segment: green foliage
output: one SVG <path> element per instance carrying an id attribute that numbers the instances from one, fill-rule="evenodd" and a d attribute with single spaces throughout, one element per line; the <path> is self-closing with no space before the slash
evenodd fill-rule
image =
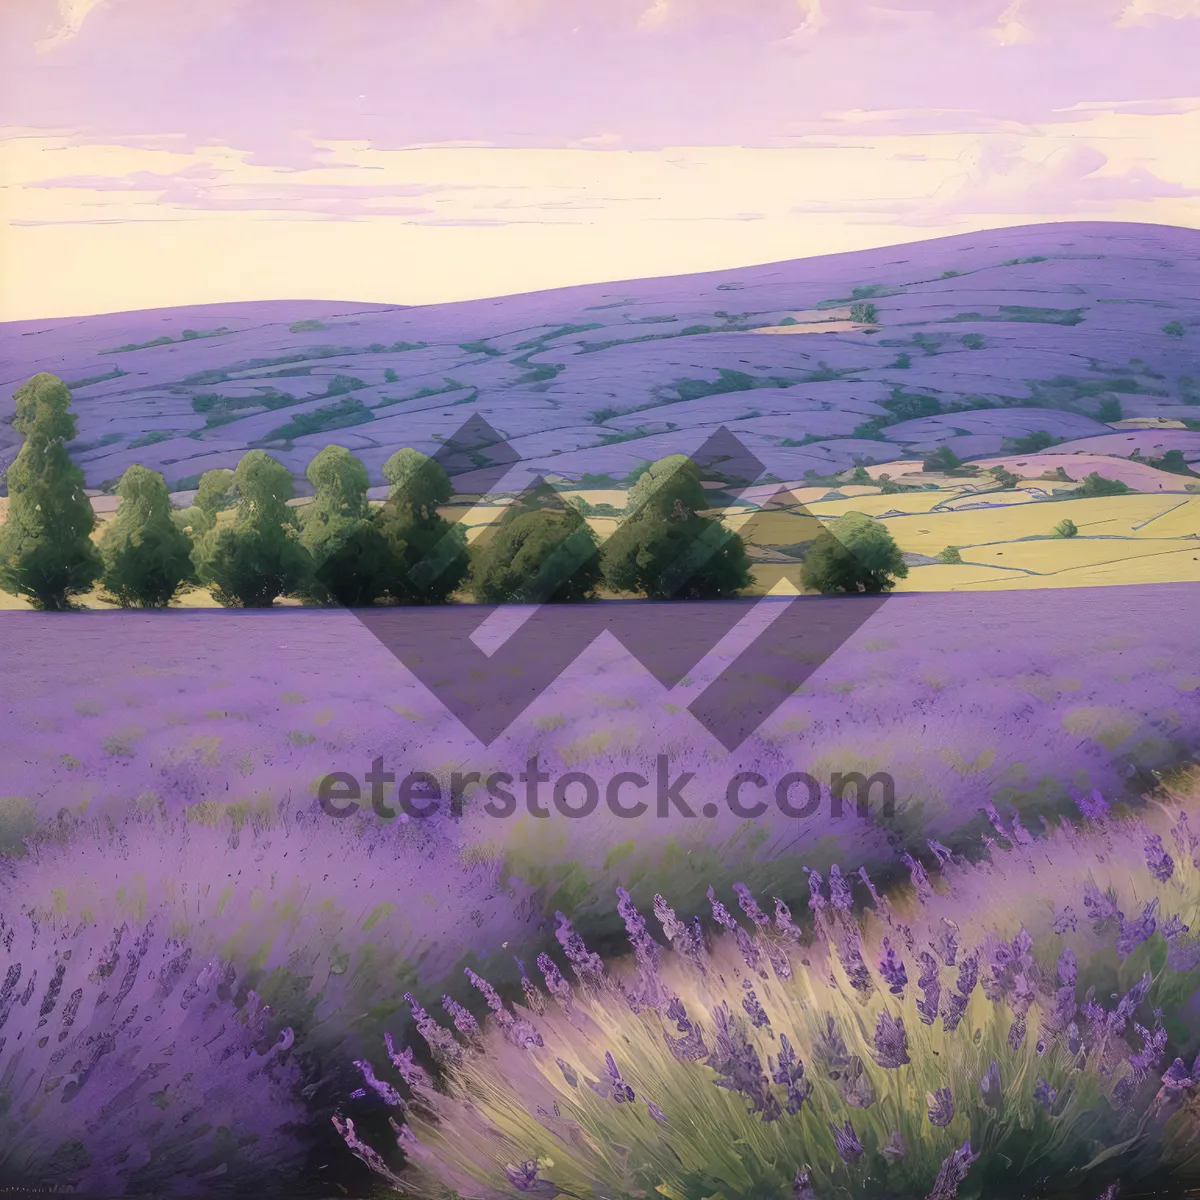
<path id="1" fill-rule="evenodd" d="M 1066 518 L 1053 527 L 1055 536 L 1062 538 L 1072 538 L 1078 535 L 1078 528 L 1073 520 Z"/>
<path id="2" fill-rule="evenodd" d="M 1157 469 L 1170 473 L 1195 477 L 1197 473 L 1190 468 L 1181 451 L 1177 449 L 1166 451 L 1160 458 L 1145 458 L 1136 450 L 1130 456 L 1130 460 L 1144 463 Z"/>
<path id="3" fill-rule="evenodd" d="M 1123 416 L 1123 409 L 1120 400 L 1111 397 L 1102 401 L 1096 412 L 1096 419 L 1105 423 L 1113 423 L 1121 420 Z"/>
<path id="4" fill-rule="evenodd" d="M 952 565 L 959 565 L 963 564 L 963 559 L 959 548 L 954 546 L 948 546 L 939 553 L 939 559 L 942 563 Z"/>
<path id="5" fill-rule="evenodd" d="M 177 527 L 190 531 L 194 539 L 215 526 L 218 513 L 227 509 L 233 501 L 233 485 L 234 473 L 227 469 L 213 469 L 193 478 L 176 482 L 176 490 L 183 491 L 189 490 L 189 484 L 197 490 L 190 508 L 173 511 L 172 517 Z"/>
<path id="6" fill-rule="evenodd" d="M 962 462 L 948 445 L 943 445 L 924 459 L 923 472 L 947 472 L 955 470 L 962 466 Z"/>
<path id="7" fill-rule="evenodd" d="M 464 526 L 448 522 L 438 510 L 451 499 L 452 489 L 448 475 L 439 463 L 414 449 L 406 448 L 394 453 L 383 465 L 383 475 L 391 486 L 388 501 L 373 519 L 389 551 L 389 574 L 384 591 L 396 602 L 407 604 L 443 604 L 463 584 L 470 567 Z"/>
<path id="8" fill-rule="evenodd" d="M 573 602 L 592 599 L 602 578 L 596 536 L 578 510 L 565 506 L 556 509 L 543 495 L 512 506 L 490 534 L 485 533 L 471 553 L 470 585 L 476 601 L 483 604 Z"/>
<path id="9" fill-rule="evenodd" d="M 321 330 L 326 328 L 323 322 L 317 319 L 306 319 L 292 323 L 289 327 L 289 332 L 294 334 L 297 333 Z"/>
<path id="10" fill-rule="evenodd" d="M 162 474 L 134 464 L 123 475 L 116 490 L 121 500 L 116 516 L 104 529 L 99 546 L 103 567 L 101 581 L 107 593 L 123 608 L 149 608 L 166 607 L 184 584 L 194 579 L 191 541 L 172 518 L 172 508 Z"/>
<path id="11" fill-rule="evenodd" d="M 18 456 L 7 472 L 9 500 L 7 519 L 0 528 L 0 588 L 12 594 L 25 597 L 38 609 L 60 611 L 69 607 L 70 597 L 88 591 L 101 571 L 100 555 L 90 539 L 96 519 L 84 489 L 84 473 L 71 461 L 64 444 L 75 437 L 76 421 L 70 410 L 71 396 L 66 384 L 54 375 L 43 373 L 33 377 L 15 393 L 16 409 L 12 427 L 26 438 Z"/>
<path id="12" fill-rule="evenodd" d="M 704 398 L 710 396 L 764 388 L 785 388 L 793 386 L 798 380 L 772 376 L 757 376 L 737 370 L 718 368 L 718 379 L 714 381 L 691 379 L 678 379 L 672 386 L 682 401 Z"/>
<path id="13" fill-rule="evenodd" d="M 911 356 L 905 352 L 901 352 L 892 365 L 894 369 L 910 369 L 912 363 Z"/>
<path id="14" fill-rule="evenodd" d="M 1006 489 L 1015 488 L 1020 481 L 1019 477 L 1014 473 L 1001 466 L 996 466 L 990 470 L 990 473 L 1001 488 Z"/>
<path id="15" fill-rule="evenodd" d="M 199 580 L 210 588 L 218 601 L 228 607 L 262 608 L 271 606 L 280 595 L 299 595 L 312 585 L 312 557 L 300 541 L 296 512 L 286 504 L 293 497 L 292 477 L 284 466 L 261 450 L 250 450 L 241 460 L 232 476 L 238 502 L 233 523 L 211 528 L 197 540 L 193 558 Z"/>
<path id="16" fill-rule="evenodd" d="M 1060 443 L 1063 439 L 1054 437 L 1044 430 L 1037 430 L 1022 438 L 1010 439 L 1010 448 L 1013 453 L 1022 454 L 1030 454 L 1039 452 Z"/>
<path id="17" fill-rule="evenodd" d="M 399 381 L 399 377 L 396 371 L 392 368 L 386 368 L 384 372 L 385 381 L 389 383 L 394 383 Z"/>
<path id="18" fill-rule="evenodd" d="M 324 406 L 310 412 L 297 414 L 292 420 L 267 434 L 262 440 L 266 442 L 278 440 L 292 440 L 299 437 L 321 432 L 327 432 L 372 421 L 375 415 L 365 406 L 360 398 L 347 395 L 336 404 Z"/>
<path id="19" fill-rule="evenodd" d="M 650 465 L 630 490 L 628 506 L 631 517 L 621 524 L 605 544 L 602 561 L 605 582 L 613 591 L 646 595 L 650 599 L 718 599 L 732 596 L 753 582 L 743 540 L 718 519 L 699 516 L 709 505 L 695 464 L 684 455 L 673 455 Z"/>
<path id="20" fill-rule="evenodd" d="M 870 486 L 874 485 L 875 481 L 870 475 L 864 466 L 860 465 L 856 466 L 850 478 L 849 483 L 856 485 L 863 485 Z"/>
<path id="21" fill-rule="evenodd" d="M 978 334 L 966 334 L 960 340 L 961 344 L 966 348 L 970 350 L 979 350 L 985 348 L 985 340 L 983 336 Z"/>
<path id="22" fill-rule="evenodd" d="M 861 513 L 851 512 L 837 519 L 819 535 L 805 556 L 802 567 L 802 581 L 805 589 L 824 593 L 877 594 L 892 590 L 897 579 L 906 578 L 909 572 L 898 546 L 884 524 Z"/>
<path id="23" fill-rule="evenodd" d="M 384 593 L 398 569 L 393 557 L 403 551 L 403 543 L 394 546 L 372 519 L 367 497 L 369 482 L 365 466 L 344 447 L 331 444 L 320 451 L 310 463 L 306 475 L 316 492 L 314 500 L 300 512 L 301 541 L 312 557 L 315 593 L 349 607 L 368 606 Z"/>
<path id="24" fill-rule="evenodd" d="M 1075 493 L 1076 497 L 1085 498 L 1128 494 L 1132 489 L 1124 482 L 1100 476 L 1097 472 L 1093 472 L 1083 478 L 1082 485 Z"/>
<path id="25" fill-rule="evenodd" d="M 850 319 L 854 322 L 873 325 L 878 323 L 878 311 L 875 304 L 859 300 L 850 306 Z"/>
<path id="26" fill-rule="evenodd" d="M 1163 332 L 1171 336 L 1182 339 L 1185 335 L 1185 328 L 1182 323 L 1177 320 L 1169 323 L 1163 327 Z"/>

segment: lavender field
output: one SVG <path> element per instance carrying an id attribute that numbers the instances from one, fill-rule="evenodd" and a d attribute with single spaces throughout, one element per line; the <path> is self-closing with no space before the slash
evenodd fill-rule
<path id="1" fill-rule="evenodd" d="M 1018 1153 L 1023 1195 L 1115 1196 L 1116 1167 L 1147 1181 L 1159 1155 L 1180 1189 L 1196 1177 L 1197 978 L 1193 767 L 1200 753 L 1200 430 L 1194 350 L 1198 235 L 1190 230 L 1094 223 L 1032 227 L 730 272 L 419 308 L 272 301 L 1 326 L 4 388 L 47 370 L 70 383 L 80 435 L 68 448 L 106 517 L 112 481 L 135 462 L 161 471 L 184 506 L 200 473 L 263 447 L 299 480 L 317 449 L 336 442 L 361 457 L 377 490 L 382 461 L 403 445 L 429 451 L 477 413 L 514 452 L 504 494 L 537 473 L 609 506 L 592 527 L 611 534 L 629 471 L 727 428 L 763 462 L 752 548 L 760 597 L 669 607 L 669 623 L 635 600 L 556 606 L 552 616 L 459 603 L 427 608 L 0 612 L 0 1185 L 60 1184 L 94 1195 L 383 1194 L 708 1198 L 992 1197 Z M 817 525 L 849 512 L 869 512 L 893 531 L 911 577 L 888 598 L 794 596 L 800 561 Z M 603 802 L 581 817 L 550 796 L 571 775 L 574 789 L 640 776 L 649 806 L 632 817 Z M 397 805 L 404 775 L 423 771 L 440 808 L 431 816 L 374 813 L 369 771 L 390 770 L 377 800 Z M 970 465 L 1020 472 L 1021 487 L 998 490 L 922 466 L 943 445 Z M 339 820 L 321 783 L 336 774 L 359 781 L 359 810 Z M 730 1124 L 736 1151 L 675 1133 L 676 1111 L 692 1130 Z M 453 479 L 467 493 L 497 447 L 479 444 Z M 1073 498 L 1089 472 L 1126 483 L 1129 493 Z M 862 808 L 836 777 L 890 779 Z M 545 775 L 538 811 L 515 781 L 534 763 Z M 510 635 L 526 650 L 489 672 L 480 662 Z M 768 1130 L 795 1117 L 804 1161 Z M 488 780 L 502 774 L 517 797 L 501 816 Z M 801 772 L 817 790 L 802 814 L 788 804 Z M 994 1067 L 1013 1099 L 1004 1121 L 991 1082 Z M 18 436 L 1 424 L 0 466 L 16 455 Z M 1049 532 L 1067 511 L 1080 523 L 1069 542 Z M 708 723 L 724 672 L 740 679 Z M 546 688 L 536 668 L 560 656 Z M 841 1043 L 820 1022 L 837 1012 Z"/>

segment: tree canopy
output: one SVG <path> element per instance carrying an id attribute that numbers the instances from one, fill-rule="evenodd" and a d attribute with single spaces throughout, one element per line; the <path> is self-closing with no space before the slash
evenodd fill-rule
<path id="1" fill-rule="evenodd" d="M 802 581 L 805 589 L 829 594 L 877 594 L 892 590 L 897 579 L 907 578 L 908 567 L 898 546 L 884 524 L 862 513 L 850 512 L 837 519 L 817 537 L 805 556 L 802 567 Z"/>
<path id="2" fill-rule="evenodd" d="M 15 393 L 16 409 L 13 426 L 25 439 L 18 456 L 7 472 L 9 502 L 6 520 L 0 528 L 0 588 L 28 599 L 36 609 L 59 611 L 70 607 L 70 598 L 89 590 L 102 570 L 100 554 L 90 538 L 96 523 L 81 469 L 71 461 L 65 445 L 76 436 L 76 420 L 70 410 L 71 396 L 66 384 L 55 375 L 44 373 L 34 376 Z"/>
<path id="3" fill-rule="evenodd" d="M 149 608 L 166 606 L 176 595 L 183 584 L 194 577 L 191 555 L 191 541 L 172 519 L 172 508 L 163 475 L 134 464 L 126 470 L 116 489 L 121 502 L 116 515 L 105 527 L 99 544 L 103 564 L 102 585 L 121 607 Z"/>
<path id="4" fill-rule="evenodd" d="M 287 468 L 261 450 L 251 450 L 241 459 L 232 478 L 237 497 L 236 513 L 233 522 L 210 529 L 197 541 L 193 556 L 199 580 L 210 587 L 220 603 L 232 607 L 270 607 L 280 595 L 301 594 L 312 579 L 312 557 L 300 541 L 297 514 L 286 503 L 293 495 L 292 477 Z"/>

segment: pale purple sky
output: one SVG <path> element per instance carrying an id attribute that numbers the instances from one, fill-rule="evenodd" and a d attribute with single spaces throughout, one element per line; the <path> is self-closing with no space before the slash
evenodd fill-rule
<path id="1" fill-rule="evenodd" d="M 1200 0 L 577 0 L 11 0 L 0 6 L 0 210 L 10 223 L 2 238 L 16 272 L 60 254 L 71 285 L 0 283 L 0 318 L 193 299 L 246 299 L 247 283 L 195 268 L 223 246 L 255 241 L 245 220 L 283 222 L 304 251 L 305 270 L 258 272 L 266 290 L 336 298 L 385 298 L 345 265 L 368 244 L 312 225 L 372 223 L 397 263 L 415 263 L 399 302 L 594 279 L 608 262 L 630 275 L 688 270 L 873 244 L 975 227 L 1081 215 L 1197 225 L 1195 147 L 1200 117 Z M 118 287 L 100 276 L 131 250 L 129 225 L 175 225 L 149 233 L 151 262 Z M 710 254 L 698 256 L 681 221 L 724 222 L 706 233 Z M 455 262 L 455 286 L 435 285 L 428 262 Z M 448 228 L 499 230 L 490 242 L 453 239 Z M 514 225 L 555 226 L 541 242 Z M 553 259 L 555 267 L 519 268 L 531 254 Z M 471 267 L 481 250 L 496 257 L 491 271 Z M 286 230 L 273 230 L 269 253 L 278 256 Z M 612 238 L 630 253 L 613 259 Z"/>

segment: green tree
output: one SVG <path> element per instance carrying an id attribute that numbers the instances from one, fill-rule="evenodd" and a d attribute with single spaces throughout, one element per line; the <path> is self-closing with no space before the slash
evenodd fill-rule
<path id="1" fill-rule="evenodd" d="M 879 319 L 876 304 L 860 301 L 850 305 L 850 319 L 856 323 L 869 324 L 877 324 Z"/>
<path id="2" fill-rule="evenodd" d="M 228 607 L 263 608 L 271 606 L 280 595 L 301 595 L 312 583 L 312 558 L 300 541 L 296 512 L 286 504 L 293 495 L 292 477 L 284 466 L 261 450 L 252 450 L 243 456 L 232 477 L 237 499 L 235 517 L 231 523 L 211 528 L 197 541 L 193 557 L 199 580 L 211 588 L 218 601 Z"/>
<path id="3" fill-rule="evenodd" d="M 452 487 L 445 469 L 433 459 L 409 447 L 394 453 L 383 465 L 383 475 L 390 485 L 389 498 L 373 519 L 391 551 L 391 571 L 386 590 L 391 599 L 404 604 L 443 604 L 461 587 L 471 568 L 464 526 L 447 521 L 438 510 L 452 498 Z"/>
<path id="4" fill-rule="evenodd" d="M 948 445 L 943 445 L 924 459 L 923 466 L 923 472 L 947 472 L 955 470 L 962 466 L 962 462 Z"/>
<path id="5" fill-rule="evenodd" d="M 988 471 L 1001 489 L 1010 489 L 1015 488 L 1020 481 L 1019 477 L 1014 473 L 1001 466 L 996 466 Z"/>
<path id="6" fill-rule="evenodd" d="M 84 474 L 69 458 L 65 445 L 76 436 L 76 419 L 70 411 L 71 395 L 65 383 L 54 375 L 43 373 L 33 377 L 15 393 L 16 410 L 12 426 L 26 438 L 16 460 L 7 470 L 9 498 L 7 518 L 0 530 L 0 588 L 12 594 L 26 597 L 36 609 L 58 611 L 69 609 L 71 597 L 89 590 L 101 572 L 101 558 L 90 537 L 95 527 L 95 516 L 84 488 Z"/>
<path id="7" fill-rule="evenodd" d="M 854 485 L 860 485 L 873 486 L 876 482 L 870 475 L 866 468 L 860 464 L 856 466 L 848 482 Z"/>
<path id="8" fill-rule="evenodd" d="M 329 444 L 310 462 L 306 476 L 317 492 L 313 501 L 300 511 L 301 542 L 313 557 L 315 593 L 349 607 L 360 607 L 372 604 L 382 595 L 397 572 L 396 553 L 404 551 L 402 544 L 395 550 L 373 520 L 367 498 L 369 480 L 365 466 L 344 447 Z"/>
<path id="9" fill-rule="evenodd" d="M 194 539 L 216 526 L 218 514 L 228 508 L 233 501 L 233 471 L 226 469 L 213 469 L 202 474 L 192 505 L 185 509 L 173 511 L 172 517 L 178 528 L 190 531 Z"/>
<path id="10" fill-rule="evenodd" d="M 1053 527 L 1055 536 L 1062 538 L 1072 538 L 1078 535 L 1078 528 L 1073 520 L 1066 518 Z"/>
<path id="11" fill-rule="evenodd" d="M 1163 331 L 1169 335 L 1178 338 L 1184 338 L 1186 330 L 1182 323 L 1176 320 L 1169 323 L 1163 327 Z"/>
<path id="12" fill-rule="evenodd" d="M 963 559 L 959 548 L 955 546 L 947 546 L 938 556 L 940 561 L 945 564 L 954 565 L 959 565 L 963 564 Z"/>
<path id="13" fill-rule="evenodd" d="M 673 455 L 652 464 L 629 491 L 628 516 L 606 542 L 601 559 L 605 582 L 613 591 L 646 595 L 650 599 L 703 600 L 729 598 L 752 583 L 752 575 L 744 543 L 739 534 L 726 528 L 719 518 L 699 515 L 709 504 L 695 464 L 684 455 Z"/>
<path id="14" fill-rule="evenodd" d="M 139 465 L 134 465 L 126 470 L 117 487 L 121 502 L 115 517 L 104 529 L 99 545 L 103 566 L 101 581 L 108 594 L 123 608 L 145 608 L 166 607 L 185 583 L 194 580 L 191 539 L 174 523 L 167 487 L 161 474 Z"/>
<path id="15" fill-rule="evenodd" d="M 1074 493 L 1076 497 L 1084 498 L 1121 495 L 1129 493 L 1132 489 L 1122 481 L 1103 477 L 1095 471 L 1084 477 L 1081 487 Z"/>
<path id="16" fill-rule="evenodd" d="M 510 507 L 494 531 L 486 532 L 471 555 L 470 587 L 476 601 L 483 604 L 576 602 L 593 599 L 601 576 L 596 536 L 580 512 L 569 506 L 556 507 L 547 502 L 548 497 L 544 494 Z"/>
<path id="17" fill-rule="evenodd" d="M 830 594 L 879 594 L 893 589 L 897 580 L 908 576 L 908 568 L 896 543 L 884 524 L 862 513 L 850 512 L 837 519 L 819 535 L 805 556 L 802 567 L 802 581 L 805 589 Z"/>

